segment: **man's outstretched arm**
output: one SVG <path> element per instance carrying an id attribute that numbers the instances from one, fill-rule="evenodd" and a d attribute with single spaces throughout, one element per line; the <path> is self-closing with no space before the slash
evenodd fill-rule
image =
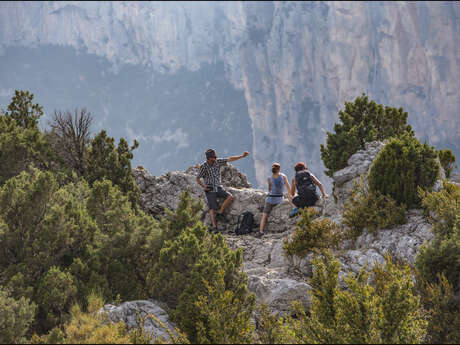
<path id="1" fill-rule="evenodd" d="M 250 154 L 246 151 L 242 154 L 244 155 L 236 156 L 232 156 L 228 158 L 227 159 L 228 163 L 229 162 L 235 161 L 248 156 Z"/>

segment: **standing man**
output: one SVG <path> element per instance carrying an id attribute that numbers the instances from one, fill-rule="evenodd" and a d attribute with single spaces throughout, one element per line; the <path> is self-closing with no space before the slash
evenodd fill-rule
<path id="1" fill-rule="evenodd" d="M 227 165 L 228 162 L 235 161 L 248 156 L 249 152 L 244 152 L 243 155 L 230 157 L 225 159 L 217 159 L 216 151 L 212 149 L 208 149 L 205 153 L 207 160 L 200 167 L 196 180 L 204 190 L 207 198 L 212 226 L 214 231 L 217 232 L 217 228 L 215 218 L 216 214 L 221 216 L 226 208 L 232 200 L 232 195 L 223 188 L 221 182 L 221 167 Z M 217 209 L 217 198 L 226 198 L 218 211 Z M 202 177 L 204 180 L 204 184 L 201 180 Z"/>

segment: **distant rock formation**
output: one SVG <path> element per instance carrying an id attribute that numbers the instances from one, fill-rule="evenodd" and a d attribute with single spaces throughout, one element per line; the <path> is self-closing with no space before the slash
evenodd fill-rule
<path id="1" fill-rule="evenodd" d="M 274 161 L 280 162 L 282 167 L 292 167 L 296 160 L 305 160 L 316 175 L 326 182 L 318 145 L 325 142 L 326 131 L 331 131 L 344 101 L 351 101 L 364 92 L 379 103 L 404 109 L 409 115 L 408 121 L 422 140 L 427 139 L 439 148 L 449 148 L 460 156 L 460 125 L 458 91 L 460 84 L 459 46 L 460 28 L 460 3 L 455 1 L 433 2 L 413 1 L 391 2 L 384 1 L 350 2 L 333 1 L 195 2 L 166 3 L 154 2 L 23 2 L 0 2 L 0 56 L 8 47 L 49 45 L 72 46 L 79 50 L 107 58 L 114 66 L 115 71 L 125 64 L 148 66 L 154 72 L 170 75 L 185 71 L 199 71 L 206 65 L 222 63 L 226 78 L 237 90 L 243 90 L 252 132 L 252 152 L 258 186 L 264 185 L 266 172 Z M 208 116 L 209 123 L 220 117 L 216 114 L 197 114 L 193 116 Z M 1 80 L 0 89 L 12 88 Z M 212 77 L 203 73 L 203 77 L 212 82 Z M 138 136 L 152 135 L 146 131 Z M 224 91 L 221 97 L 228 97 Z"/>

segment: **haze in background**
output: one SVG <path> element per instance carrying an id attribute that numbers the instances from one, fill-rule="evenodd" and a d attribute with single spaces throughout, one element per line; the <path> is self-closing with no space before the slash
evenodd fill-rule
<path id="1" fill-rule="evenodd" d="M 450 148 L 460 158 L 460 74 L 459 70 L 460 4 L 455 2 L 174 2 L 52 2 L 0 2 L 0 104 L 6 108 L 15 89 L 29 89 L 46 112 L 42 127 L 55 109 L 65 110 L 85 106 L 94 116 L 94 132 L 106 127 L 111 135 L 139 141 L 141 146 L 135 151 L 134 165 L 141 164 L 156 175 L 172 170 L 182 170 L 204 160 L 204 151 L 211 146 L 222 156 L 237 155 L 248 149 L 253 155 L 235 163 L 254 184 L 264 188 L 271 163 L 279 161 L 284 171 L 292 175 L 292 166 L 299 160 L 306 161 L 313 172 L 328 185 L 320 155 L 319 145 L 325 142 L 326 131 L 331 131 L 345 100 L 351 101 L 364 92 L 379 103 L 405 109 L 418 137 L 439 148 Z"/>

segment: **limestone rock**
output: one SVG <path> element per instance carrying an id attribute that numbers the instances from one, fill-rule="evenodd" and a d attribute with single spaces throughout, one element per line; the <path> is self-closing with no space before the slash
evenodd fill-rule
<path id="1" fill-rule="evenodd" d="M 289 313 L 291 300 L 300 300 L 307 308 L 310 303 L 308 278 L 312 276 L 311 253 L 302 258 L 294 257 L 285 257 L 283 251 L 283 243 L 295 231 L 297 218 L 288 218 L 291 205 L 286 199 L 274 208 L 268 219 L 264 236 L 258 239 L 252 234 L 237 236 L 233 232 L 240 214 L 245 211 L 252 211 L 255 217 L 255 228 L 257 232 L 267 192 L 247 187 L 247 183 L 237 169 L 230 166 L 225 175 L 223 182 L 227 189 L 233 196 L 233 201 L 226 210 L 223 219 L 218 220 L 218 229 L 224 233 L 230 247 L 234 249 L 239 248 L 243 249 L 243 268 L 249 279 L 249 290 L 255 293 L 258 301 L 268 304 L 274 313 Z M 343 242 L 339 250 L 334 253 L 342 265 L 340 275 L 341 279 L 347 271 L 357 273 L 365 264 L 369 270 L 377 263 L 383 263 L 386 254 L 406 260 L 413 266 L 418 249 L 424 242 L 432 239 L 431 227 L 421 210 L 410 210 L 407 214 L 408 220 L 406 224 L 387 229 L 379 229 L 373 233 L 366 231 L 355 241 L 348 240 Z M 193 198 L 200 199 L 206 205 L 205 193 L 195 180 L 197 168 L 193 167 L 183 172 L 174 171 L 158 177 L 152 176 L 145 170 L 135 170 L 134 176 L 141 190 L 141 206 L 159 219 L 164 213 L 165 208 L 176 209 L 180 195 L 185 189 L 189 190 Z M 384 146 L 385 142 L 366 143 L 365 149 L 353 154 L 348 161 L 349 166 L 334 174 L 335 189 L 332 196 L 318 200 L 315 206 L 319 217 L 329 219 L 341 226 L 343 206 L 350 195 L 353 184 L 363 175 L 365 180 L 372 162 Z M 209 226 L 209 216 L 206 206 L 203 213 L 203 222 Z"/>
<path id="2" fill-rule="evenodd" d="M 167 327 L 172 334 L 175 334 L 175 324 L 170 321 L 168 315 L 164 309 L 160 307 L 158 302 L 151 300 L 139 300 L 137 301 L 133 301 L 125 302 L 117 306 L 110 304 L 105 305 L 102 311 L 107 313 L 107 315 L 112 322 L 117 322 L 122 321 L 130 328 L 136 328 L 138 325 L 138 316 L 145 318 L 144 329 L 148 334 L 153 336 L 153 342 L 156 338 L 160 338 L 166 341 L 170 341 L 170 337 L 167 331 L 159 325 L 159 323 L 149 316 L 153 315 Z"/>

